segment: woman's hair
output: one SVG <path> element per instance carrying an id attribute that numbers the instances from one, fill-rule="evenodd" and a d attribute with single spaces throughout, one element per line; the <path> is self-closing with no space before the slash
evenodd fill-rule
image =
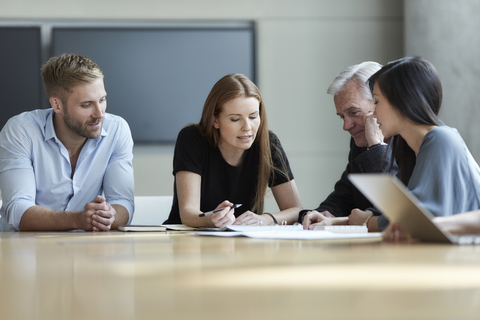
<path id="1" fill-rule="evenodd" d="M 442 86 L 437 71 L 431 63 L 420 57 L 405 57 L 389 63 L 369 78 L 368 82 L 372 94 L 374 85 L 377 84 L 382 94 L 399 113 L 414 122 L 420 124 L 438 126 L 440 123 L 437 117 L 441 107 L 442 101 Z M 395 160 L 399 168 L 399 176 L 403 183 L 408 184 L 415 165 L 416 157 L 414 152 L 400 135 L 396 135 L 390 141 L 390 148 L 392 149 L 391 166 Z"/>
<path id="2" fill-rule="evenodd" d="M 59 56 L 50 58 L 42 68 L 41 74 L 44 84 L 46 93 L 48 98 L 53 96 L 58 97 L 65 105 L 68 94 L 74 86 L 91 83 L 100 78 L 103 78 L 103 73 L 97 64 L 91 60 L 85 57 L 73 54 L 63 54 Z"/>
<path id="3" fill-rule="evenodd" d="M 379 63 L 371 61 L 366 61 L 359 64 L 354 65 L 350 66 L 346 69 L 337 75 L 327 90 L 327 93 L 334 96 L 344 89 L 347 83 L 351 81 L 355 81 L 364 97 L 369 100 L 372 100 L 372 96 L 367 82 L 370 76 L 376 72 L 382 67 Z"/>
<path id="4" fill-rule="evenodd" d="M 263 213 L 264 203 L 264 199 L 269 181 L 273 181 L 275 169 L 273 165 L 267 117 L 264 103 L 259 90 L 255 84 L 247 77 L 241 74 L 229 74 L 220 79 L 212 88 L 206 100 L 204 105 L 200 122 L 197 126 L 203 135 L 213 147 L 217 147 L 220 137 L 220 131 L 213 126 L 215 118 L 223 111 L 223 106 L 226 102 L 239 97 L 255 97 L 259 102 L 259 111 L 260 123 L 255 140 L 259 145 L 260 151 L 256 194 L 252 210 L 260 214 Z"/>

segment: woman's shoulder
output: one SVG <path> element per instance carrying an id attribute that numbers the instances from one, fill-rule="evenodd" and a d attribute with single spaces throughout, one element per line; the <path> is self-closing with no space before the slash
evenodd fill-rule
<path id="1" fill-rule="evenodd" d="M 191 124 L 187 125 L 180 130 L 179 135 L 201 135 L 200 131 L 197 125 L 195 124 Z"/>
<path id="2" fill-rule="evenodd" d="M 273 132 L 274 131 L 269 130 L 269 136 L 270 144 L 273 145 L 281 145 L 279 137 Z"/>
<path id="3" fill-rule="evenodd" d="M 188 140 L 192 140 L 192 139 L 196 141 L 203 140 L 207 141 L 206 140 L 201 133 L 200 130 L 196 124 L 191 124 L 182 128 L 179 133 L 177 137 L 177 141 L 186 139 Z"/>
<path id="4" fill-rule="evenodd" d="M 423 157 L 430 158 L 435 158 L 437 163 L 444 161 L 448 162 L 454 159 L 461 158 L 468 150 L 462 138 L 456 129 L 445 125 L 442 125 L 429 131 L 425 137 L 417 157 L 417 161 Z"/>
<path id="5" fill-rule="evenodd" d="M 274 132 L 270 131 L 269 130 L 270 146 L 272 157 L 274 162 L 281 158 L 282 160 L 280 161 L 286 161 L 287 157 L 286 153 L 281 143 L 279 138 Z"/>
<path id="6" fill-rule="evenodd" d="M 425 137 L 425 142 L 432 144 L 441 144 L 443 145 L 451 143 L 456 144 L 461 141 L 463 144 L 463 140 L 458 131 L 454 128 L 444 125 L 441 125 L 429 131 Z"/>
<path id="7" fill-rule="evenodd" d="M 458 133 L 457 129 L 446 125 L 440 125 L 431 130 L 431 132 L 433 135 L 442 136 L 447 136 L 451 135 L 458 134 Z"/>
<path id="8" fill-rule="evenodd" d="M 209 153 L 211 152 L 207 141 L 201 133 L 197 125 L 188 125 L 180 130 L 175 144 L 174 159 L 174 172 L 183 171 L 191 171 L 200 174 L 202 171 L 202 166 L 207 158 Z"/>
<path id="9" fill-rule="evenodd" d="M 185 152 L 189 153 L 194 152 L 202 154 L 208 150 L 211 150 L 211 146 L 207 140 L 202 134 L 198 125 L 192 124 L 181 129 L 177 137 L 175 148 L 177 151 L 184 150 L 181 152 Z"/>

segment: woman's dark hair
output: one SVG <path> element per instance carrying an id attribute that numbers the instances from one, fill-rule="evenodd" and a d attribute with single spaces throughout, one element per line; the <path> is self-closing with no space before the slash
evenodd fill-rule
<path id="1" fill-rule="evenodd" d="M 438 126 L 440 123 L 437 117 L 441 107 L 442 101 L 442 86 L 437 71 L 431 63 L 420 57 L 405 57 L 389 63 L 369 78 L 368 83 L 373 94 L 373 88 L 376 83 L 382 94 L 399 113 L 416 123 L 421 124 Z M 408 184 L 416 162 L 416 157 L 414 152 L 400 135 L 390 138 L 389 146 L 392 150 L 391 165 L 392 169 L 395 160 L 399 168 L 399 177 L 403 183 Z"/>

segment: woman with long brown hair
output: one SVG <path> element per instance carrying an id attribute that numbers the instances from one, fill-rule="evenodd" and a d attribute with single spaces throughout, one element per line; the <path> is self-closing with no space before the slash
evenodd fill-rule
<path id="1" fill-rule="evenodd" d="M 205 102 L 200 123 L 187 126 L 180 131 L 175 148 L 173 173 L 175 177 L 173 206 L 167 223 L 174 224 L 181 223 L 196 227 L 222 227 L 233 224 L 256 225 L 269 225 L 285 221 L 290 224 L 295 222 L 302 207 L 295 182 L 285 153 L 277 136 L 268 129 L 267 117 L 262 96 L 253 82 L 242 74 L 230 74 L 219 80 L 212 89 Z M 264 212 L 264 199 L 269 186 L 281 211 L 272 214 Z M 234 209 L 233 204 L 242 204 Z M 211 213 L 212 209 L 222 209 Z"/>

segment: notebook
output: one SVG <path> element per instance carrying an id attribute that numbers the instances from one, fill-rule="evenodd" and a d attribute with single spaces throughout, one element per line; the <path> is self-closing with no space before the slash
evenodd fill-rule
<path id="1" fill-rule="evenodd" d="M 413 237 L 425 241 L 431 241 L 456 244 L 480 244 L 480 236 L 476 235 L 453 235 L 447 232 L 440 230 L 433 222 L 434 215 L 426 208 L 422 204 L 408 188 L 397 178 L 388 174 L 350 174 L 348 177 L 358 190 L 363 193 L 370 202 L 378 209 L 392 222 L 396 223 Z"/>

